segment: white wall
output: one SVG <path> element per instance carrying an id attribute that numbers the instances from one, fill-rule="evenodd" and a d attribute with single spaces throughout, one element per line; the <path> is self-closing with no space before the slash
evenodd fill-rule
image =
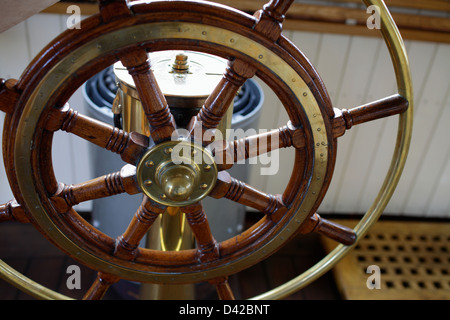
<path id="1" fill-rule="evenodd" d="M 449 138 L 450 88 L 449 84 L 450 66 L 450 45 L 427 42 L 405 41 L 411 67 L 415 97 L 415 110 L 412 142 L 408 159 L 402 177 L 393 197 L 385 211 L 385 214 L 429 217 L 450 217 L 450 147 Z M 342 108 L 350 108 L 382 98 L 396 93 L 395 77 L 387 49 L 381 39 L 355 36 L 301 32 L 296 31 L 286 33 L 309 58 L 320 74 L 329 92 L 335 107 Z M 319 212 L 336 213 L 356 213 L 365 212 L 373 201 L 384 179 L 391 159 L 396 137 L 398 117 L 392 117 L 354 127 L 339 139 L 337 161 L 333 179 Z M 274 109 L 265 109 L 261 125 L 276 128 L 286 122 L 285 115 L 279 111 L 282 107 L 278 101 L 278 106 Z M 285 185 L 289 171 L 285 169 L 285 174 L 281 174 L 279 180 L 268 178 L 261 185 L 268 185 L 272 192 L 279 192 L 281 185 Z M 281 158 L 283 169 L 290 166 L 291 157 L 287 154 Z"/>
<path id="2" fill-rule="evenodd" d="M 17 79 L 31 60 L 35 56 L 54 38 L 66 29 L 66 20 L 68 16 L 52 14 L 38 14 L 31 17 L 23 22 L 0 34 L 0 77 L 6 79 L 13 78 Z M 53 158 L 55 174 L 59 181 L 69 184 L 74 183 L 79 183 L 91 179 L 91 165 L 88 152 L 88 146 L 86 142 L 75 136 L 63 132 L 59 132 L 54 136 Z M 0 203 L 4 203 L 13 197 L 7 181 L 4 169 L 0 171 Z M 81 90 L 78 90 L 69 101 L 70 105 L 81 112 L 85 112 Z M 78 208 L 80 211 L 91 210 L 91 202 L 79 204 Z M 1 130 L 3 130 L 3 124 L 4 114 L 0 112 Z"/>
<path id="3" fill-rule="evenodd" d="M 450 45 L 429 42 L 405 41 L 411 65 L 415 96 L 415 119 L 411 149 L 403 176 L 393 197 L 386 210 L 386 214 L 433 217 L 450 217 L 450 111 Z M 381 39 L 356 36 L 286 31 L 286 36 L 294 41 L 310 60 L 324 80 L 336 108 L 351 108 L 395 93 L 395 78 L 387 50 Z M 326 197 L 319 211 L 331 213 L 346 213 L 365 212 L 371 204 L 386 173 L 391 157 L 395 141 L 397 118 L 392 117 L 353 128 L 340 138 L 335 174 Z M 35 54 L 55 36 L 65 29 L 67 15 L 39 14 L 0 34 L 0 78 L 17 78 Z M 90 164 L 86 142 L 67 134 L 59 134 L 55 143 L 54 163 L 58 179 L 66 183 L 77 183 L 90 179 Z M 292 150 L 282 150 L 281 155 L 281 169 L 276 176 L 259 176 L 257 165 L 252 170 L 251 184 L 271 193 L 281 193 L 291 173 L 287 168 L 292 168 Z M 263 85 L 266 97 L 259 127 L 267 129 L 277 128 L 287 123 L 287 118 L 277 98 Z M 3 171 L 0 171 L 0 204 L 8 201 L 12 196 Z M 70 102 L 84 113 L 81 93 L 77 92 Z M 90 210 L 90 203 L 81 205 L 80 210 Z"/>

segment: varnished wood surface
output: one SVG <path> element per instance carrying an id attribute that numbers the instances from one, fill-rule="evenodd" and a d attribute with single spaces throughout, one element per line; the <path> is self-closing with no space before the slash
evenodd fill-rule
<path id="1" fill-rule="evenodd" d="M 0 223 L 0 258 L 30 278 L 50 288 L 73 298 L 82 299 L 97 277 L 97 273 L 83 266 L 64 254 L 54 246 L 29 224 L 23 224 L 15 222 Z M 245 299 L 255 296 L 283 283 L 308 268 L 321 257 L 323 250 L 319 242 L 319 234 L 311 234 L 295 239 L 283 249 L 261 263 L 230 277 L 228 283 L 236 299 Z M 327 274 L 305 288 L 287 298 L 298 300 L 340 300 L 334 280 L 331 274 Z M 136 287 L 122 281 L 115 284 L 105 293 L 104 300 L 130 299 L 137 296 Z M 33 298 L 0 279 L 0 300 L 29 300 Z M 66 282 L 69 275 L 66 271 L 68 266 L 74 264 L 79 265 L 81 269 L 81 290 L 67 290 Z M 208 283 L 196 284 L 196 294 L 198 298 L 203 300 L 218 299 L 217 292 L 214 286 Z M 15 239 L 13 247 L 11 239 Z"/>

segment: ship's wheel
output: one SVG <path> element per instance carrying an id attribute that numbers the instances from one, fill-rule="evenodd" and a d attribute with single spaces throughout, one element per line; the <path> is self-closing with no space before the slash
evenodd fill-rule
<path id="1" fill-rule="evenodd" d="M 303 287 L 330 269 L 368 229 L 378 218 L 392 195 L 404 165 L 411 136 L 412 118 L 412 91 L 408 63 L 402 40 L 383 1 L 364 1 L 368 5 L 377 5 L 380 9 L 383 36 L 390 52 L 397 78 L 398 94 L 348 110 L 334 109 L 321 78 L 307 59 L 282 33 L 282 24 L 286 13 L 293 0 L 272 0 L 252 16 L 226 6 L 200 1 L 138 1 L 100 0 L 100 13 L 83 20 L 81 29 L 67 30 L 50 43 L 31 63 L 18 80 L 2 80 L 0 95 L 0 109 L 6 113 L 3 138 L 4 164 L 15 199 L 1 206 L 0 221 L 13 220 L 32 224 L 55 245 L 81 263 L 98 272 L 97 278 L 85 295 L 85 299 L 100 299 L 111 285 L 120 279 L 146 283 L 169 284 L 209 282 L 216 287 L 220 299 L 233 299 L 233 294 L 227 281 L 228 277 L 265 259 L 299 233 L 319 232 L 342 243 L 319 263 L 293 280 L 256 298 L 282 298 Z M 353 230 L 321 218 L 316 212 L 330 184 L 335 163 L 337 141 L 351 126 L 399 113 L 399 124 L 395 151 L 384 183 L 372 206 Z M 151 69 L 147 53 L 162 50 L 190 50 L 216 55 L 229 61 L 223 77 L 196 116 L 191 119 L 187 137 L 179 135 L 168 105 Z M 133 78 L 150 127 L 151 138 L 136 132 L 127 132 L 79 113 L 65 104 L 71 96 L 88 78 L 120 60 Z M 265 82 L 280 99 L 290 120 L 285 126 L 268 133 L 230 142 L 212 141 L 211 135 L 194 135 L 194 132 L 206 133 L 216 128 L 238 90 L 246 80 L 255 76 Z M 117 154 L 125 162 L 122 170 L 79 184 L 67 185 L 55 178 L 52 162 L 52 138 L 60 130 L 68 132 Z M 296 161 L 287 188 L 274 195 L 263 192 L 232 177 L 226 171 L 239 159 L 268 152 L 276 148 L 293 148 Z M 143 201 L 121 236 L 115 239 L 100 231 L 81 217 L 73 208 L 79 202 L 113 196 L 118 193 L 143 194 Z M 218 243 L 212 233 L 201 201 L 204 197 L 225 198 L 262 211 L 264 217 L 237 236 Z M 196 248 L 174 252 L 140 248 L 139 242 L 159 215 L 167 214 L 168 208 L 178 208 L 185 214 L 196 241 Z M 2 277 L 32 295 L 41 298 L 68 298 L 28 279 L 1 261 L 0 268 Z M 181 143 L 189 152 L 183 153 L 183 161 L 178 162 L 168 155 Z M 197 163 L 194 156 L 199 154 L 204 162 Z M 260 147 L 263 140 L 270 141 L 266 148 Z"/>

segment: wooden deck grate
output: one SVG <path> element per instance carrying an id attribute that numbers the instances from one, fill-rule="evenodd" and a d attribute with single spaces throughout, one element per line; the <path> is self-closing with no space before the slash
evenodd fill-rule
<path id="1" fill-rule="evenodd" d="M 340 293 L 344 299 L 355 300 L 383 299 L 422 300 L 435 299 L 433 300 L 450 299 L 450 223 L 409 222 L 378 221 L 364 238 L 360 240 L 353 250 L 336 265 L 333 271 Z M 330 251 L 337 245 L 332 240 L 322 239 L 326 250 Z M 355 221 L 338 220 L 339 223 L 350 226 L 355 226 Z M 373 288 L 378 279 L 381 288 L 368 289 L 371 285 Z M 377 270 L 379 275 L 376 279 Z"/>

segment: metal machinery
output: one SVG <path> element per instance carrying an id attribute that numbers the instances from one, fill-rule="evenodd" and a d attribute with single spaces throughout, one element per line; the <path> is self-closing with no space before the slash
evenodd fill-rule
<path id="1" fill-rule="evenodd" d="M 379 217 L 393 193 L 405 163 L 411 136 L 413 103 L 409 66 L 402 39 L 383 1 L 365 0 L 365 5 L 377 5 L 380 9 L 381 31 L 391 55 L 397 79 L 398 94 L 349 110 L 334 109 L 320 76 L 303 55 L 282 33 L 282 21 L 293 0 L 272 0 L 252 16 L 226 6 L 197 1 L 136 1 L 100 0 L 100 13 L 84 20 L 82 30 L 68 30 L 55 39 L 28 67 L 19 80 L 3 80 L 0 93 L 0 109 L 6 113 L 3 147 L 5 167 L 15 199 L 1 206 L 0 219 L 30 222 L 51 241 L 73 258 L 98 272 L 98 276 L 85 295 L 85 299 L 100 299 L 111 285 L 121 279 L 166 286 L 208 282 L 216 287 L 219 298 L 231 300 L 234 296 L 227 280 L 229 276 L 265 259 L 299 233 L 318 232 L 340 242 L 332 252 L 303 274 L 255 299 L 283 298 L 321 276 L 349 251 Z M 315 212 L 326 192 L 333 173 L 338 138 L 353 126 L 391 115 L 400 115 L 395 151 L 383 185 L 373 204 L 353 230 L 322 218 Z M 182 129 L 169 109 L 171 101 L 165 98 L 151 69 L 147 53 L 165 50 L 195 51 L 214 55 L 229 61 L 224 73 L 197 113 L 184 118 L 187 131 Z M 119 60 L 133 79 L 149 129 L 150 137 L 138 131 L 127 131 L 86 117 L 65 104 L 73 92 L 93 75 Z M 265 82 L 281 100 L 290 120 L 283 128 L 233 141 L 214 141 L 212 134 L 225 120 L 231 101 L 245 81 L 255 76 Z M 120 171 L 79 184 L 69 186 L 57 181 L 53 172 L 51 154 L 53 133 L 59 130 L 69 132 L 103 148 L 119 154 L 126 164 Z M 230 176 L 227 171 L 239 157 L 262 154 L 276 148 L 292 148 L 295 159 L 292 175 L 285 190 L 273 195 L 258 190 Z M 144 194 L 143 201 L 123 233 L 115 239 L 103 233 L 79 216 L 72 206 L 80 202 L 114 195 L 119 193 Z M 262 219 L 238 235 L 219 242 L 213 236 L 201 200 L 205 198 L 225 198 L 254 208 L 265 214 Z M 167 251 L 139 246 L 140 241 L 157 219 L 176 217 L 182 211 L 196 241 L 195 248 L 176 251 Z M 41 298 L 68 298 L 31 281 L 0 260 L 0 275 L 31 295 Z M 177 71 L 185 71 L 184 56 L 179 56 L 174 66 Z M 261 149 L 259 141 L 277 142 Z M 175 158 L 171 156 L 178 147 L 182 149 Z M 243 146 L 244 153 L 236 153 Z M 214 152 L 208 147 L 214 143 Z"/>

